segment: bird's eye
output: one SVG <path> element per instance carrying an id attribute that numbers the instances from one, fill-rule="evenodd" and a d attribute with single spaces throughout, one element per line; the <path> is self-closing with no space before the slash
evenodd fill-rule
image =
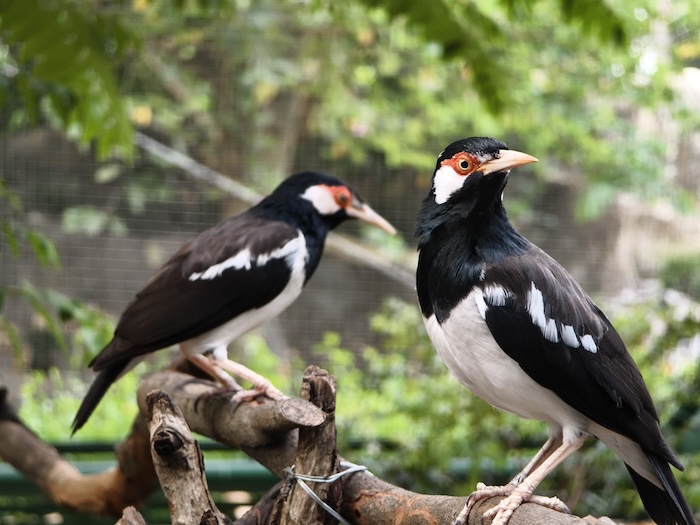
<path id="1" fill-rule="evenodd" d="M 465 159 L 461 159 L 458 163 L 458 166 L 461 171 L 465 172 L 469 170 L 470 169 L 470 165 L 469 161 Z"/>
<path id="2" fill-rule="evenodd" d="M 335 200 L 338 205 L 342 208 L 346 208 L 351 200 L 351 197 L 348 189 L 344 187 L 339 187 L 334 193 Z"/>

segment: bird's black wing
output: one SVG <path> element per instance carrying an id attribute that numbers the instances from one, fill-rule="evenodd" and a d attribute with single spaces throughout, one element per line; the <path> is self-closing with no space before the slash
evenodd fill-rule
<path id="1" fill-rule="evenodd" d="M 116 327 L 114 339 L 91 364 L 94 369 L 101 370 L 113 364 L 196 337 L 251 309 L 262 307 L 283 291 L 290 278 L 290 268 L 285 256 L 275 252 L 301 236 L 298 230 L 285 222 L 264 220 L 249 213 L 228 220 L 202 233 L 181 247 L 149 281 L 127 306 Z"/>
<path id="2" fill-rule="evenodd" d="M 496 265 L 486 267 L 482 288 L 486 305 L 485 320 L 496 342 L 536 382 L 551 390 L 568 404 L 592 420 L 639 443 L 649 450 L 658 451 L 663 441 L 658 428 L 658 417 L 651 398 L 638 369 L 611 323 L 563 267 L 532 244 L 523 255 L 505 258 Z M 507 291 L 505 300 L 494 301 L 488 291 L 498 286 Z M 673 464 L 677 459 L 668 457 Z"/>

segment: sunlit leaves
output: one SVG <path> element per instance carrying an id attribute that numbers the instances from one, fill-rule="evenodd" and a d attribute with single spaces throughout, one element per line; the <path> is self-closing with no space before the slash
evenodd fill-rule
<path id="1" fill-rule="evenodd" d="M 69 234 L 84 234 L 90 236 L 96 236 L 108 232 L 113 235 L 119 236 L 126 234 L 127 229 L 123 221 L 117 217 L 115 217 L 108 211 L 97 208 L 93 206 L 86 205 L 82 206 L 73 206 L 64 210 L 61 224 L 64 231 Z"/>
<path id="2" fill-rule="evenodd" d="M 89 3 L 70 0 L 57 1 L 45 0 L 24 0 L 20 2 L 0 2 L 0 28 L 2 40 L 11 46 L 11 51 L 17 65 L 11 77 L 12 86 L 23 102 L 24 112 L 30 122 L 36 122 L 42 115 L 55 120 L 62 128 L 85 144 L 94 143 L 97 156 L 104 157 L 114 151 L 129 155 L 132 149 L 132 130 L 124 103 L 117 87 L 115 68 L 128 50 L 134 46 L 135 37 L 120 20 L 118 15 L 98 11 Z"/>

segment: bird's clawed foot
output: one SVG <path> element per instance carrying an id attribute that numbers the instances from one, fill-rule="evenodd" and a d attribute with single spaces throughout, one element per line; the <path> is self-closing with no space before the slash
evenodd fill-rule
<path id="1" fill-rule="evenodd" d="M 533 495 L 534 488 L 525 483 L 518 485 L 510 484 L 503 486 L 487 486 L 482 483 L 478 483 L 477 488 L 468 498 L 466 504 L 451 525 L 466 525 L 469 514 L 477 502 L 492 497 L 506 497 L 495 506 L 484 513 L 484 518 L 493 518 L 492 525 L 506 525 L 517 508 L 524 502 L 531 502 L 564 513 L 570 514 L 570 510 L 562 501 L 555 497 L 546 497 Z"/>
<path id="2" fill-rule="evenodd" d="M 238 391 L 233 397 L 233 401 L 237 403 L 248 402 L 256 399 L 260 396 L 264 395 L 275 401 L 284 399 L 287 397 L 270 382 L 269 380 L 262 378 L 263 380 L 253 385 L 252 389 Z"/>
<path id="3" fill-rule="evenodd" d="M 452 525 L 466 525 L 470 512 L 477 502 L 493 497 L 500 496 L 507 496 L 516 488 L 515 485 L 495 486 L 488 486 L 480 482 L 477 485 L 476 490 L 467 497 L 467 502 L 455 519 L 452 523 Z"/>

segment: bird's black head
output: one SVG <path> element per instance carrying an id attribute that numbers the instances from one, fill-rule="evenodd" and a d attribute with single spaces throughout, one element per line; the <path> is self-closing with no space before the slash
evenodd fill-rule
<path id="1" fill-rule="evenodd" d="M 520 152 L 509 150 L 505 144 L 492 138 L 480 137 L 472 137 L 453 142 L 438 157 L 430 191 L 422 205 L 418 217 L 416 234 L 421 238 L 432 231 L 436 226 L 452 219 L 460 220 L 476 218 L 501 205 L 502 194 L 510 168 L 538 161 L 534 157 Z"/>
<path id="2" fill-rule="evenodd" d="M 260 205 L 264 207 L 277 207 L 300 216 L 306 215 L 308 219 L 317 218 L 331 230 L 344 221 L 351 218 L 358 219 L 382 229 L 392 234 L 396 232 L 392 225 L 378 214 L 349 186 L 338 179 L 320 172 L 301 172 L 286 178 Z"/>

